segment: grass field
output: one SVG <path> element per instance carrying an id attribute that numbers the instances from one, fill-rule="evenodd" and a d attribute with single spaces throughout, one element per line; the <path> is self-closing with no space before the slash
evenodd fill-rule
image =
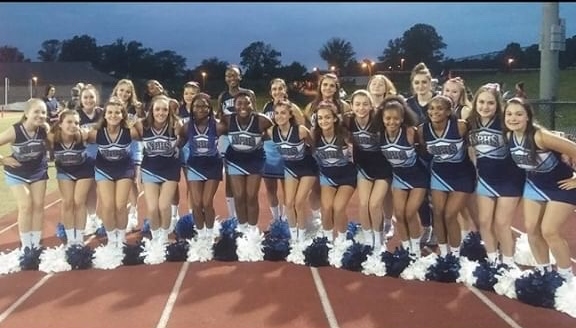
<path id="1" fill-rule="evenodd" d="M 4 171 L 3 168 L 0 172 L 0 198 L 2 201 L 2 206 L 0 206 L 0 219 L 6 214 L 13 211 L 17 208 L 16 201 L 11 192 L 9 187 L 4 182 Z M 20 119 L 22 115 L 21 113 L 7 112 L 0 119 L 0 132 L 4 131 Z M 57 182 L 55 178 L 56 175 L 54 166 L 51 166 L 48 173 L 50 177 L 47 187 L 47 194 L 58 189 Z M 11 151 L 9 145 L 4 145 L 0 147 L 0 154 L 4 156 L 10 155 Z"/>

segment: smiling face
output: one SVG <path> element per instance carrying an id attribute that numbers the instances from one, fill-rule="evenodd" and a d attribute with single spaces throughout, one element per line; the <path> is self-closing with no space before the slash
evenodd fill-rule
<path id="1" fill-rule="evenodd" d="M 387 107 L 383 113 L 382 120 L 385 128 L 388 133 L 395 134 L 400 128 L 403 122 L 403 117 L 400 108 L 392 107 Z"/>
<path id="2" fill-rule="evenodd" d="M 35 127 L 42 126 L 46 122 L 47 114 L 47 109 L 46 105 L 44 101 L 38 100 L 31 100 L 28 108 L 25 112 L 26 120 L 29 124 Z"/>
<path id="3" fill-rule="evenodd" d="M 317 125 L 323 132 L 330 131 L 334 130 L 334 127 L 337 121 L 337 117 L 335 115 L 333 110 L 326 108 L 319 108 L 317 112 Z"/>
<path id="4" fill-rule="evenodd" d="M 239 87 L 239 82 L 240 84 L 241 78 L 240 72 L 238 69 L 234 68 L 228 68 L 225 72 L 225 81 L 229 88 L 235 88 Z"/>
<path id="5" fill-rule="evenodd" d="M 431 92 L 432 88 L 430 77 L 426 74 L 416 74 L 412 80 L 411 85 L 416 95 L 425 95 L 430 92 Z"/>
<path id="6" fill-rule="evenodd" d="M 60 127 L 62 135 L 71 136 L 76 135 L 77 131 L 78 133 L 80 123 L 80 119 L 79 115 L 75 112 L 71 112 L 73 111 L 61 115 L 63 116 L 60 118 Z"/>
<path id="7" fill-rule="evenodd" d="M 476 110 L 478 114 L 481 119 L 490 119 L 496 115 L 497 109 L 497 99 L 490 91 L 485 91 L 478 94 L 476 101 Z"/>
<path id="8" fill-rule="evenodd" d="M 148 94 L 152 97 L 154 97 L 162 94 L 164 90 L 162 86 L 158 81 L 154 80 L 147 82 L 147 88 Z"/>
<path id="9" fill-rule="evenodd" d="M 372 103 L 369 97 L 363 94 L 355 94 L 354 96 L 353 94 L 352 105 L 352 109 L 354 113 L 358 118 L 362 118 L 367 117 L 372 110 L 373 110 Z"/>
<path id="10" fill-rule="evenodd" d="M 434 98 L 428 105 L 428 117 L 432 123 L 442 123 L 448 120 L 451 114 L 451 106 L 449 102 L 438 98 Z"/>
<path id="11" fill-rule="evenodd" d="M 163 99 L 162 99 L 155 101 L 153 106 L 152 113 L 154 121 L 155 122 L 159 124 L 165 124 L 167 121 L 170 112 L 169 103 L 169 102 Z"/>
<path id="12" fill-rule="evenodd" d="M 211 110 L 209 104 L 208 100 L 207 100 L 203 98 L 196 98 L 193 103 L 192 106 L 192 112 L 195 120 L 200 120 L 204 119 L 209 116 Z"/>
<path id="13" fill-rule="evenodd" d="M 387 92 L 386 83 L 383 78 L 375 78 L 371 80 L 369 85 L 368 86 L 368 90 L 372 95 L 377 96 L 385 96 Z"/>
<path id="14" fill-rule="evenodd" d="M 80 97 L 82 108 L 87 109 L 94 109 L 96 106 L 97 101 L 96 100 L 96 94 L 94 90 L 92 89 L 83 89 L 80 95 Z"/>
<path id="15" fill-rule="evenodd" d="M 322 96 L 323 99 L 333 99 L 333 98 L 336 93 L 338 88 L 336 80 L 332 78 L 328 77 L 324 77 L 321 82 L 320 87 L 320 92 Z"/>
<path id="16" fill-rule="evenodd" d="M 127 83 L 122 83 L 118 85 L 116 92 L 114 96 L 118 97 L 124 104 L 129 103 L 132 97 L 133 93 L 133 89 L 131 85 Z"/>
<path id="17" fill-rule="evenodd" d="M 462 90 L 461 86 L 456 83 L 451 81 L 447 81 L 443 86 L 442 95 L 449 97 L 452 101 L 455 104 L 459 103 L 459 100 L 462 95 L 463 90 Z"/>
<path id="18" fill-rule="evenodd" d="M 124 107 L 122 105 L 112 103 L 114 104 L 108 104 L 105 109 L 104 119 L 105 119 L 108 126 L 119 126 L 124 119 L 126 118 L 125 111 Z"/>
<path id="19" fill-rule="evenodd" d="M 282 126 L 289 124 L 290 120 L 293 116 L 292 114 L 291 107 L 288 105 L 282 104 L 275 106 L 274 113 L 274 121 L 275 121 L 277 125 Z"/>
<path id="20" fill-rule="evenodd" d="M 506 127 L 511 131 L 516 132 L 521 132 L 525 131 L 528 125 L 531 121 L 531 118 L 524 106 L 519 103 L 515 102 L 509 102 L 504 112 L 504 119 Z"/>
<path id="21" fill-rule="evenodd" d="M 192 86 L 188 86 L 184 88 L 183 93 L 183 99 L 186 104 L 190 104 L 191 103 L 194 96 L 200 92 L 200 89 Z"/>
<path id="22" fill-rule="evenodd" d="M 253 108 L 252 107 L 253 105 L 251 100 L 249 96 L 247 95 L 242 94 L 242 95 L 236 97 L 235 102 L 235 108 L 239 117 L 245 118 L 249 116 L 252 112 Z"/>
<path id="23" fill-rule="evenodd" d="M 285 100 L 287 97 L 287 93 L 286 86 L 282 81 L 277 81 L 273 83 L 272 84 L 270 88 L 270 93 L 272 97 L 275 102 L 282 100 Z"/>

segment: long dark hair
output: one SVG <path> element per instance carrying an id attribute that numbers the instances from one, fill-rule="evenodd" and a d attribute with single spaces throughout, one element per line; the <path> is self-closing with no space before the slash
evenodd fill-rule
<path id="1" fill-rule="evenodd" d="M 529 149 L 529 158 L 532 163 L 536 163 L 537 147 L 535 140 L 535 134 L 538 130 L 545 129 L 534 121 L 534 113 L 533 108 L 530 103 L 526 100 L 518 97 L 514 97 L 507 101 L 505 108 L 504 108 L 502 120 L 504 123 L 505 114 L 508 107 L 512 104 L 516 104 L 522 106 L 526 113 L 528 118 L 528 120 L 524 134 L 524 141 L 525 147 Z M 510 143 L 513 137 L 513 133 L 503 123 L 503 133 L 507 144 Z"/>
<path id="2" fill-rule="evenodd" d="M 374 116 L 374 122 L 381 133 L 385 133 L 385 128 L 383 122 L 383 116 L 385 111 L 394 110 L 398 111 L 403 119 L 401 126 L 403 128 L 408 127 L 412 127 L 416 126 L 417 120 L 416 115 L 412 109 L 408 106 L 405 100 L 402 96 L 393 95 L 386 97 L 382 103 L 377 107 L 376 112 Z"/>
<path id="3" fill-rule="evenodd" d="M 330 102 L 324 101 L 319 103 L 316 111 L 319 111 L 321 109 L 329 109 L 334 116 L 336 120 L 334 126 L 335 144 L 343 147 L 348 139 L 348 130 L 343 126 L 342 121 L 339 115 L 338 115 L 336 106 Z M 317 146 L 322 136 L 322 130 L 318 124 L 318 115 L 316 115 L 314 125 L 313 131 L 312 135 L 314 139 L 314 145 Z"/>

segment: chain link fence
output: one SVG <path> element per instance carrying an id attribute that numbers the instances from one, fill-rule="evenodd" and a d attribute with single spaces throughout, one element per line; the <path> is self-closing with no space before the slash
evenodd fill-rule
<path id="1" fill-rule="evenodd" d="M 530 100 L 535 112 L 535 117 L 538 123 L 551 130 L 563 132 L 565 136 L 573 141 L 576 141 L 576 101 L 561 101 L 539 100 Z"/>

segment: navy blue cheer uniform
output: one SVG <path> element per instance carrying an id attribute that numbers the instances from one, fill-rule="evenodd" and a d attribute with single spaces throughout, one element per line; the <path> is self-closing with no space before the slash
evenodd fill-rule
<path id="1" fill-rule="evenodd" d="M 221 181 L 223 176 L 223 161 L 218 148 L 217 126 L 216 121 L 213 117 L 210 117 L 206 128 L 201 132 L 193 119 L 188 121 L 188 130 L 187 134 L 188 138 L 187 144 L 188 154 L 186 165 L 187 173 L 187 181 L 201 181 L 214 180 Z"/>
<path id="2" fill-rule="evenodd" d="M 265 160 L 265 154 L 263 148 L 262 132 L 260 131 L 258 115 L 251 113 L 247 127 L 241 127 L 237 119 L 237 114 L 230 115 L 230 121 L 228 131 L 228 139 L 230 144 L 226 151 L 225 155 L 228 174 L 233 175 L 239 175 L 262 174 Z"/>
<path id="3" fill-rule="evenodd" d="M 94 108 L 93 117 L 89 117 L 82 109 L 78 109 L 77 111 L 80 118 L 80 129 L 91 129 L 95 128 L 101 119 L 103 114 L 103 109 L 99 107 Z M 93 159 L 95 159 L 97 154 L 98 146 L 94 143 L 86 143 L 86 149 L 87 155 Z"/>
<path id="4" fill-rule="evenodd" d="M 358 172 L 358 177 L 371 181 L 392 178 L 392 167 L 380 149 L 380 133 L 378 132 L 371 131 L 372 117 L 365 127 L 360 126 L 356 120 L 351 120 L 349 129 L 352 134 L 353 142 L 353 160 L 356 165 Z"/>
<path id="5" fill-rule="evenodd" d="M 284 162 L 284 177 L 289 178 L 298 179 L 305 176 L 318 176 L 319 170 L 318 166 L 312 155 L 310 147 L 305 144 L 304 140 L 301 140 L 299 134 L 299 126 L 295 124 L 296 125 L 291 125 L 286 137 L 283 136 L 278 126 L 274 126 L 272 132 L 272 141 L 275 145 Z"/>
<path id="6" fill-rule="evenodd" d="M 352 162 L 352 158 L 349 147 L 342 141 L 338 143 L 339 138 L 334 137 L 329 141 L 322 136 L 317 142 L 314 156 L 320 168 L 320 185 L 335 187 L 336 188 L 340 186 L 347 185 L 355 188 L 357 184 L 357 171 L 355 166 Z"/>
<path id="7" fill-rule="evenodd" d="M 94 179 L 95 176 L 94 165 L 95 158 L 89 157 L 87 150 L 87 146 L 81 141 L 75 140 L 68 146 L 60 142 L 55 143 L 54 148 L 55 165 L 57 173 L 57 179 L 62 180 L 67 180 L 76 181 L 82 179 Z"/>
<path id="8" fill-rule="evenodd" d="M 7 185 L 11 186 L 21 184 L 30 184 L 39 181 L 48 179 L 47 169 L 48 169 L 46 154 L 46 138 L 47 134 L 45 129 L 41 127 L 37 127 L 33 135 L 29 135 L 25 129 L 22 123 L 15 123 L 13 126 L 16 135 L 15 140 L 11 147 L 12 152 L 11 156 L 22 165 L 18 167 L 11 167 L 4 165 L 5 179 Z"/>
<path id="9" fill-rule="evenodd" d="M 116 181 L 122 179 L 133 179 L 135 175 L 134 161 L 132 157 L 131 150 L 132 139 L 128 128 L 120 128 L 119 134 L 115 140 L 111 139 L 105 127 L 97 131 L 96 142 L 98 146 L 98 151 L 95 164 L 95 175 L 96 181 L 104 181 L 102 180 Z"/>
<path id="10" fill-rule="evenodd" d="M 273 140 L 265 140 L 263 145 L 265 154 L 265 161 L 263 173 L 263 177 L 268 178 L 275 179 L 279 179 L 284 178 L 284 163 L 282 158 Z M 273 121 L 274 115 L 274 106 L 273 102 L 269 102 L 264 106 L 263 113 Z"/>
<path id="11" fill-rule="evenodd" d="M 173 127 L 169 127 L 167 123 L 159 132 L 152 127 L 147 128 L 143 128 L 142 143 L 144 147 L 144 153 L 141 168 L 142 183 L 161 183 L 169 181 L 179 182 L 180 178 L 180 171 L 181 167 L 178 154 L 177 139 Z"/>

